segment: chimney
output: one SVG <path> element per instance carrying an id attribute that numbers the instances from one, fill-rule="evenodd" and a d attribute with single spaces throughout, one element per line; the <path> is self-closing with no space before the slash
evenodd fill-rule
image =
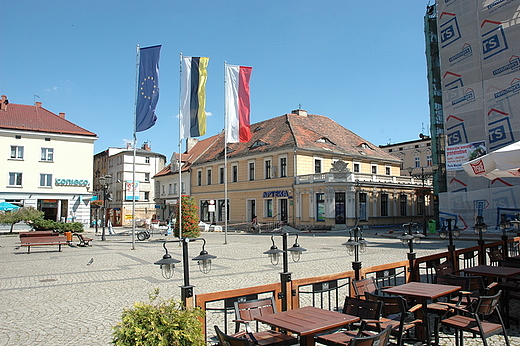
<path id="1" fill-rule="evenodd" d="M 306 110 L 300 109 L 296 109 L 298 110 L 294 110 L 293 109 L 292 114 L 296 114 L 300 116 L 307 117 L 308 114 Z"/>
<path id="2" fill-rule="evenodd" d="M 132 143 L 128 142 L 126 144 L 126 149 L 131 149 L 132 147 Z"/>
<path id="3" fill-rule="evenodd" d="M 148 151 L 151 151 L 151 149 L 148 144 L 149 143 L 145 143 L 143 144 L 141 149 Z"/>
<path id="4" fill-rule="evenodd" d="M 35 103 L 36 107 L 40 108 L 42 104 L 42 102 L 38 102 L 40 101 L 36 102 Z"/>
<path id="5" fill-rule="evenodd" d="M 187 138 L 186 141 L 186 152 L 188 152 L 198 143 L 198 139 L 196 138 Z"/>
<path id="6" fill-rule="evenodd" d="M 59 116 L 60 118 L 65 119 L 65 113 L 61 112 L 60 111 Z"/>
<path id="7" fill-rule="evenodd" d="M 1 97 L 0 110 L 5 111 L 7 110 L 7 105 L 8 107 L 9 102 L 6 95 L 2 95 Z"/>

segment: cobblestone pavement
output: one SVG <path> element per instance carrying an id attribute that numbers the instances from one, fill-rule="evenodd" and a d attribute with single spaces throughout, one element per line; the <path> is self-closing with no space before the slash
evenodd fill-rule
<path id="1" fill-rule="evenodd" d="M 169 280 L 163 280 L 158 266 L 152 265 L 164 255 L 161 240 L 173 238 L 153 234 L 149 241 L 136 242 L 133 251 L 131 237 L 122 229 L 116 230 L 119 234 L 108 236 L 104 242 L 89 229 L 86 235 L 95 238 L 91 247 L 65 247 L 59 253 L 56 246 L 33 247 L 28 255 L 26 248 L 20 248 L 18 235 L 0 235 L 0 341 L 0 345 L 109 345 L 111 340 L 112 327 L 120 320 L 122 310 L 137 301 L 147 301 L 149 293 L 155 288 L 160 288 L 160 297 L 180 299 L 180 286 L 182 282 L 182 268 Z M 268 234 L 217 233 L 207 232 L 202 235 L 207 241 L 206 250 L 217 257 L 213 262 L 212 271 L 206 275 L 199 272 L 196 261 L 190 261 L 190 274 L 191 284 L 195 285 L 195 293 L 212 292 L 278 282 L 281 266 L 273 267 L 264 253 L 272 244 Z M 348 255 L 341 244 L 348 240 L 346 232 L 301 234 L 298 241 L 306 250 L 300 262 L 289 264 L 293 278 L 304 278 L 340 272 L 351 269 L 352 256 Z M 369 243 L 366 253 L 361 255 L 362 266 L 368 266 L 405 260 L 407 250 L 395 238 L 379 236 L 381 231 L 368 231 L 364 232 Z M 446 250 L 446 241 L 427 239 L 415 248 L 418 257 Z M 509 332 L 512 345 L 520 345 L 520 331 L 513 327 Z M 202 243 L 194 242 L 189 245 L 190 258 L 199 255 Z M 173 257 L 181 259 L 181 250 L 176 243 L 170 243 L 168 248 Z M 457 249 L 475 245 L 475 240 L 456 240 Z M 453 337 L 442 335 L 441 345 L 454 345 Z M 504 345 L 503 336 L 491 337 L 491 345 Z M 481 340 L 468 338 L 467 345 L 481 345 Z M 281 249 L 281 236 L 274 239 Z M 516 309 L 511 315 L 519 314 Z M 289 239 L 290 246 L 294 239 Z"/>

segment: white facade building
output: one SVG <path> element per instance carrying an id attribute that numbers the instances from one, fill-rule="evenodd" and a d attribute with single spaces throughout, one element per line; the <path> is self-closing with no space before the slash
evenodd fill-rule
<path id="1" fill-rule="evenodd" d="M 152 152 L 148 144 L 144 144 L 140 149 L 136 149 L 135 162 L 135 193 L 133 193 L 132 184 L 134 180 L 133 166 L 134 158 L 134 151 L 130 145 L 126 148 L 110 148 L 95 155 L 93 171 L 94 175 L 94 192 L 103 200 L 102 190 L 99 183 L 99 177 L 108 175 L 112 177 L 107 192 L 111 194 L 112 201 L 106 200 L 107 220 L 110 219 L 113 226 L 132 226 L 133 197 L 135 200 L 135 219 L 143 222 L 158 218 L 159 211 L 154 201 L 154 186 L 152 177 L 164 168 L 166 159 L 164 155 Z"/>
<path id="2" fill-rule="evenodd" d="M 89 225 L 89 202 L 92 195 L 89 191 L 92 181 L 92 160 L 94 141 L 98 138 L 95 134 L 76 125 L 65 119 L 65 113 L 54 114 L 41 106 L 41 101 L 32 105 L 11 104 L 3 94 L 0 106 L 0 146 L 3 157 L 0 167 L 0 176 L 4 180 L 0 185 L 0 201 L 4 201 L 24 207 L 32 206 L 44 212 L 44 218 L 56 221 L 79 222 Z"/>

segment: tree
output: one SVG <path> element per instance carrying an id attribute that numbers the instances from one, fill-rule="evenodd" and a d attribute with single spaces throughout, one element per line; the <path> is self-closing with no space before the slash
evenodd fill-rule
<path id="1" fill-rule="evenodd" d="M 182 221 L 182 237 L 190 237 L 194 238 L 200 236 L 200 232 L 199 223 L 200 219 L 198 215 L 198 209 L 196 206 L 194 198 L 190 196 L 185 195 L 181 197 Z M 177 238 L 179 235 L 179 222 L 177 221 L 174 227 L 174 233 Z M 176 220 L 179 220 L 179 211 L 176 207 L 175 214 Z"/>
<path id="2" fill-rule="evenodd" d="M 11 225 L 10 229 L 10 233 L 12 233 L 15 224 L 22 221 L 29 223 L 42 218 L 44 214 L 44 212 L 36 210 L 34 207 L 28 207 L 26 208 L 21 208 L 8 212 L 4 212 L 0 213 L 0 224 L 9 224 Z"/>

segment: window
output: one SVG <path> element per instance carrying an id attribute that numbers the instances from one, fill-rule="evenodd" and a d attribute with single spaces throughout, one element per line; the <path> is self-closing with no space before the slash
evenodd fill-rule
<path id="1" fill-rule="evenodd" d="M 185 187 L 186 183 L 184 182 L 182 182 L 181 185 L 181 193 L 186 193 Z"/>
<path id="2" fill-rule="evenodd" d="M 53 148 L 41 148 L 41 161 L 45 161 L 52 162 L 53 160 Z"/>
<path id="3" fill-rule="evenodd" d="M 407 214 L 407 195 L 401 194 L 400 197 L 400 215 L 402 216 L 406 216 Z"/>
<path id="4" fill-rule="evenodd" d="M 147 201 L 149 200 L 150 193 L 149 191 L 145 191 L 144 194 L 144 200 Z"/>
<path id="5" fill-rule="evenodd" d="M 271 199 L 266 199 L 265 202 L 265 217 L 267 217 L 269 218 L 273 217 L 273 200 Z"/>
<path id="6" fill-rule="evenodd" d="M 390 196 L 386 193 L 382 193 L 381 196 L 381 216 L 388 216 L 388 196 Z"/>
<path id="7" fill-rule="evenodd" d="M 421 167 L 420 156 L 416 156 L 414 159 L 415 163 L 415 167 L 417 168 Z"/>
<path id="8" fill-rule="evenodd" d="M 426 158 L 428 168 L 429 167 L 431 167 L 433 165 L 432 156 L 430 155 L 429 154 Z"/>
<path id="9" fill-rule="evenodd" d="M 417 198 L 417 215 L 424 215 L 425 211 L 425 197 L 421 195 L 418 195 Z"/>
<path id="10" fill-rule="evenodd" d="M 52 174 L 40 174 L 40 187 L 52 187 Z"/>
<path id="11" fill-rule="evenodd" d="M 161 195 L 165 195 L 166 194 L 165 191 L 165 185 L 163 185 L 165 184 L 161 185 L 162 189 L 162 191 Z"/>
<path id="12" fill-rule="evenodd" d="M 207 185 L 211 185 L 212 183 L 212 171 L 211 169 L 207 169 Z"/>
<path id="13" fill-rule="evenodd" d="M 9 186 L 22 186 L 22 173 L 16 172 L 10 172 L 9 175 Z"/>
<path id="14" fill-rule="evenodd" d="M 145 157 L 145 163 L 148 164 L 150 163 L 150 157 Z"/>
<path id="15" fill-rule="evenodd" d="M 144 181 L 146 182 L 150 182 L 150 173 L 144 173 Z"/>
<path id="16" fill-rule="evenodd" d="M 271 179 L 271 161 L 270 159 L 266 159 L 264 162 L 265 169 L 264 173 L 265 179 Z"/>
<path id="17" fill-rule="evenodd" d="M 314 173 L 321 173 L 322 171 L 322 159 L 315 159 L 314 162 Z"/>
<path id="18" fill-rule="evenodd" d="M 169 184 L 168 194 L 171 195 L 173 194 L 173 184 Z"/>
<path id="19" fill-rule="evenodd" d="M 281 159 L 280 157 L 280 177 L 287 177 L 287 159 L 286 157 L 282 157 Z"/>
<path id="20" fill-rule="evenodd" d="M 359 163 L 355 163 L 354 162 L 353 167 L 355 173 L 359 173 L 360 171 L 360 165 Z"/>
<path id="21" fill-rule="evenodd" d="M 224 167 L 219 167 L 219 182 L 220 184 L 224 184 L 225 182 L 225 172 Z"/>
<path id="22" fill-rule="evenodd" d="M 255 180 L 255 166 L 254 162 L 249 162 L 249 180 L 251 181 Z"/>
<path id="23" fill-rule="evenodd" d="M 177 185 L 178 187 L 177 183 L 174 183 L 173 186 L 173 194 L 177 194 L 178 193 L 177 190 Z"/>
<path id="24" fill-rule="evenodd" d="M 23 155 L 24 147 L 22 146 L 11 146 L 11 151 L 10 158 L 13 159 L 23 159 Z"/>
<path id="25" fill-rule="evenodd" d="M 232 167 L 232 182 L 238 182 L 238 165 L 234 164 Z"/>
<path id="26" fill-rule="evenodd" d="M 325 221 L 325 206 L 324 193 L 317 193 L 316 196 L 316 221 Z"/>
<path id="27" fill-rule="evenodd" d="M 197 172 L 197 186 L 201 186 L 202 184 L 202 172 L 203 171 L 199 170 Z"/>
<path id="28" fill-rule="evenodd" d="M 376 164 L 372 164 L 371 168 L 372 174 L 377 174 L 377 166 Z"/>
<path id="29" fill-rule="evenodd" d="M 385 174 L 387 175 L 391 175 L 391 168 L 389 167 L 385 167 Z"/>

